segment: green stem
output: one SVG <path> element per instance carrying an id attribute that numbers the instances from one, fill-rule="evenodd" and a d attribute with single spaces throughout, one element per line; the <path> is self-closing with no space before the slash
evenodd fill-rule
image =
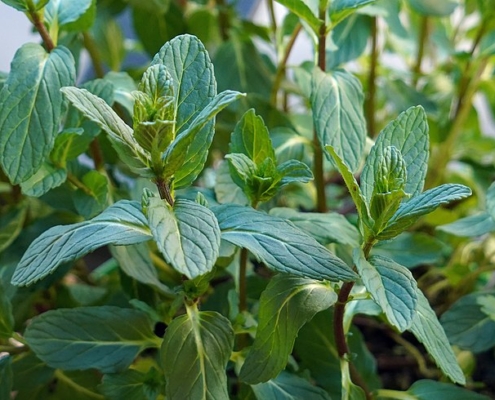
<path id="1" fill-rule="evenodd" d="M 314 128 L 313 137 L 314 156 L 313 163 L 313 170 L 317 195 L 317 211 L 321 213 L 327 212 L 327 206 L 324 175 L 323 152 L 316 130 Z M 322 71 L 326 71 L 326 34 L 327 27 L 325 23 L 323 22 L 319 32 L 318 41 L 318 66 Z M 325 9 L 319 9 L 319 18 L 324 22 L 326 17 Z"/>
<path id="2" fill-rule="evenodd" d="M 416 62 L 413 69 L 413 86 L 416 87 L 420 76 L 421 76 L 421 67 L 424 56 L 426 44 L 428 38 L 429 24 L 429 18 L 425 15 L 421 20 L 421 24 L 420 28 L 419 37 L 418 50 L 416 58 Z"/>
<path id="3" fill-rule="evenodd" d="M 74 175 L 70 173 L 68 173 L 67 178 L 67 180 L 77 188 L 81 190 L 86 194 L 90 196 L 94 196 L 94 195 L 93 191 L 89 188 Z"/>
<path id="4" fill-rule="evenodd" d="M 277 25 L 275 13 L 274 8 L 273 0 L 267 0 L 268 7 L 270 19 L 272 33 L 275 34 L 277 30 Z"/>
<path id="5" fill-rule="evenodd" d="M 225 1 L 226 0 L 216 0 L 216 4 L 218 9 L 218 15 L 220 31 L 221 36 L 223 41 L 227 41 L 229 38 L 230 23 L 228 13 L 227 7 Z"/>
<path id="6" fill-rule="evenodd" d="M 285 49 L 284 55 L 277 68 L 271 92 L 270 100 L 271 104 L 275 107 L 277 106 L 277 95 L 281 85 L 281 83 L 285 74 L 287 62 L 296 40 L 298 36 L 302 29 L 302 25 L 298 24 L 294 30 Z"/>
<path id="7" fill-rule="evenodd" d="M 373 138 L 376 137 L 376 122 L 375 118 L 376 108 L 375 100 L 376 90 L 376 75 L 378 58 L 377 39 L 377 18 L 373 16 L 371 24 L 371 35 L 372 39 L 371 43 L 370 64 L 368 78 L 368 89 L 365 107 L 367 124 L 368 135 Z"/>

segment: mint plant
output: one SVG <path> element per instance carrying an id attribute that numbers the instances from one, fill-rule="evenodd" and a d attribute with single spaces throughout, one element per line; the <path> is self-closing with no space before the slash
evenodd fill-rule
<path id="1" fill-rule="evenodd" d="M 489 290 L 491 232 L 493 228 L 493 187 L 474 165 L 476 179 L 451 167 L 467 162 L 456 152 L 458 139 L 473 143 L 476 137 L 466 126 L 475 92 L 484 90 L 481 75 L 492 63 L 490 2 L 465 2 L 463 12 L 479 19 L 468 62 L 457 53 L 458 65 L 445 64 L 429 74 L 423 61 L 434 53 L 430 48 L 466 32 L 450 18 L 455 2 L 433 5 L 418 1 L 277 1 L 290 11 L 281 24 L 276 20 L 273 1 L 269 0 L 270 26 L 262 27 L 240 17 L 232 4 L 216 1 L 125 2 L 1 0 L 29 17 L 43 44 L 26 44 L 16 53 L 9 73 L 0 75 L 0 181 L 0 400 L 6 399 L 280 399 L 376 399 L 487 398 L 490 389 L 473 372 L 480 353 L 493 350 L 494 291 Z M 395 384 L 377 360 L 377 346 L 385 342 L 390 358 L 397 349 L 413 356 L 413 367 Z M 305 33 L 314 46 L 314 60 L 293 66 L 287 63 L 296 39 Z M 399 83 L 392 67 L 379 64 L 379 52 L 391 50 L 408 61 L 412 68 Z M 116 18 L 125 9 L 131 17 L 137 39 L 125 40 Z M 77 65 L 83 47 L 90 56 L 96 78 L 85 81 Z M 151 62 L 127 69 L 124 59 L 129 50 L 148 54 Z M 437 80 L 452 67 L 459 86 L 446 93 Z M 275 61 L 260 52 L 256 39 L 274 48 Z M 385 48 L 379 48 L 379 31 L 386 25 Z M 469 216 L 478 197 L 484 211 Z M 399 47 L 395 41 L 408 38 L 415 45 Z M 356 61 L 351 73 L 345 67 L 348 61 Z M 457 106 L 446 106 L 453 97 Z M 463 234 L 472 241 L 453 237 Z"/>

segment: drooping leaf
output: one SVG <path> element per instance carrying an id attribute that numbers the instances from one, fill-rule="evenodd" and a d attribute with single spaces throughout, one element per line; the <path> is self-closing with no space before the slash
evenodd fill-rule
<path id="1" fill-rule="evenodd" d="M 138 173 L 148 171 L 148 156 L 135 140 L 132 135 L 132 130 L 115 112 L 104 100 L 86 90 L 73 87 L 65 87 L 60 89 L 70 102 L 89 119 L 97 124 L 108 134 L 111 141 L 121 159 L 132 169 Z"/>
<path id="2" fill-rule="evenodd" d="M 112 373 L 124 370 L 131 364 L 138 353 L 146 348 L 159 346 L 160 339 L 153 334 L 153 326 L 146 313 L 141 311 L 110 306 L 100 307 L 83 307 L 72 309 L 61 309 L 48 311 L 32 320 L 25 333 L 25 338 L 30 347 L 38 357 L 52 367 L 67 370 L 75 370 L 95 368 L 105 373 Z"/>
<path id="3" fill-rule="evenodd" d="M 130 369 L 119 374 L 106 374 L 103 378 L 102 383 L 99 387 L 100 391 L 104 394 L 106 399 L 113 400 L 134 400 L 138 399 L 147 400 L 156 400 L 161 391 L 161 385 L 157 375 L 158 375 L 157 371 L 153 369 L 151 373 L 145 374 L 136 370 Z"/>
<path id="4" fill-rule="evenodd" d="M 5 400 L 9 400 L 11 397 L 11 393 L 13 381 L 13 375 L 11 366 L 12 362 L 11 356 L 7 354 L 2 354 L 4 355 L 0 355 L 0 399 Z"/>
<path id="5" fill-rule="evenodd" d="M 329 10 L 329 14 L 330 20 L 333 26 L 337 25 L 340 22 L 353 13 L 358 9 L 376 1 L 374 0 L 332 0 Z"/>
<path id="6" fill-rule="evenodd" d="M 166 296 L 170 296 L 173 294 L 172 290 L 165 285 L 159 280 L 157 271 L 152 262 L 147 245 L 144 243 L 126 246 L 111 246 L 110 250 L 112 254 L 117 260 L 124 273 L 140 282 L 154 287 Z"/>
<path id="7" fill-rule="evenodd" d="M 460 347 L 476 353 L 491 349 L 495 344 L 495 322 L 491 316 L 483 311 L 483 305 L 480 301 L 483 297 L 494 294 L 494 292 L 482 292 L 480 293 L 472 293 L 463 297 L 452 305 L 452 307 L 443 314 L 441 318 L 442 325 L 451 343 Z"/>
<path id="8" fill-rule="evenodd" d="M 302 0 L 277 0 L 277 2 L 283 5 L 289 9 L 293 13 L 309 24 L 309 25 L 313 30 L 315 34 L 318 34 L 320 27 L 324 21 L 321 21 L 314 13 L 310 7 Z"/>
<path id="9" fill-rule="evenodd" d="M 402 113 L 393 121 L 388 124 L 380 133 L 366 161 L 361 177 L 361 190 L 369 205 L 371 200 L 375 184 L 376 171 L 380 155 L 384 154 L 384 149 L 389 146 L 393 146 L 399 150 L 406 164 L 407 172 L 407 180 L 404 191 L 412 196 L 413 198 L 422 192 L 427 169 L 427 165 L 429 154 L 429 141 L 427 119 L 424 110 L 421 106 L 412 107 Z"/>
<path id="10" fill-rule="evenodd" d="M 330 396 L 322 389 L 313 385 L 307 380 L 295 375 L 282 371 L 276 378 L 264 383 L 253 385 L 252 388 L 257 400 L 300 400 L 304 399 L 319 400 L 330 400 Z"/>
<path id="11" fill-rule="evenodd" d="M 441 205 L 457 200 L 460 200 L 471 195 L 471 191 L 467 186 L 456 184 L 445 184 L 426 191 L 406 202 L 402 203 L 396 212 L 389 221 L 386 227 L 377 237 L 382 240 L 393 238 L 416 222 L 420 217 L 433 211 Z"/>
<path id="12" fill-rule="evenodd" d="M 168 399 L 172 400 L 185 398 L 211 400 L 228 400 L 226 366 L 231 354 L 233 346 L 234 333 L 230 321 L 216 312 L 209 311 L 199 312 L 197 308 L 187 307 L 187 314 L 181 316 L 174 319 L 167 329 L 160 352 L 162 362 L 167 383 L 166 391 Z"/>
<path id="13" fill-rule="evenodd" d="M 41 279 L 52 272 L 61 264 L 78 258 L 98 248 L 108 244 L 123 245 L 137 244 L 151 239 L 151 233 L 141 209 L 139 203 L 125 200 L 121 200 L 108 208 L 102 213 L 91 220 L 69 225 L 52 227 L 33 241 L 19 263 L 12 278 L 12 284 L 19 286 L 29 285 Z"/>
<path id="14" fill-rule="evenodd" d="M 77 1 L 65 0 L 50 0 L 44 10 L 44 15 L 45 21 L 49 26 L 54 25 L 58 26 L 59 28 L 66 28 L 71 26 L 77 26 L 80 30 L 87 29 L 91 26 L 93 18 L 88 21 L 82 21 L 86 13 L 91 12 L 91 8 L 95 6 L 95 0 L 81 0 Z"/>
<path id="15" fill-rule="evenodd" d="M 271 208 L 270 214 L 290 221 L 297 227 L 316 239 L 320 243 L 325 245 L 334 242 L 349 245 L 354 248 L 359 246 L 359 232 L 356 227 L 349 222 L 344 216 L 338 213 L 324 213 L 326 214 L 299 212 L 290 208 Z"/>
<path id="16" fill-rule="evenodd" d="M 406 392 L 408 395 L 413 396 L 413 399 L 422 400 L 441 399 L 458 400 L 488 400 L 488 397 L 460 387 L 450 384 L 426 379 L 416 381 Z"/>
<path id="17" fill-rule="evenodd" d="M 356 171 L 362 160 L 366 138 L 366 125 L 363 110 L 364 97 L 362 88 L 358 79 L 349 73 L 342 70 L 323 73 L 319 68 L 314 68 L 311 85 L 311 96 L 310 100 L 313 113 L 313 120 L 318 138 L 322 146 L 331 145 L 339 156 L 344 159 L 351 171 Z"/>
<path id="18" fill-rule="evenodd" d="M 246 248 L 269 267 L 281 272 L 290 273 L 301 276 L 320 280 L 324 279 L 333 280 L 355 280 L 355 275 L 345 263 L 331 253 L 314 239 L 285 221 L 279 218 L 268 215 L 250 208 L 236 205 L 221 205 L 212 209 L 218 219 L 223 239 L 240 247 Z"/>
<path id="19" fill-rule="evenodd" d="M 459 219 L 451 223 L 439 226 L 437 229 L 452 234 L 452 235 L 468 237 L 479 236 L 495 231 L 495 221 L 491 215 L 485 212 L 483 212 L 478 214 Z"/>
<path id="20" fill-rule="evenodd" d="M 18 236 L 20 234 L 24 224 L 28 209 L 27 203 L 23 202 L 17 206 L 10 209 L 5 210 L 5 214 L 0 217 L 0 253 L 10 246 L 12 243 Z"/>
<path id="21" fill-rule="evenodd" d="M 285 367 L 299 330 L 305 323 L 312 319 L 315 314 L 332 306 L 337 300 L 337 296 L 330 285 L 316 281 L 283 274 L 279 274 L 272 279 L 261 296 L 260 301 L 259 322 L 254 343 L 248 354 L 240 372 L 239 378 L 245 382 L 252 384 L 269 381 L 277 376 Z"/>
<path id="22" fill-rule="evenodd" d="M 180 199 L 176 201 L 173 208 L 157 197 L 149 198 L 148 219 L 150 228 L 160 250 L 168 263 L 181 273 L 191 279 L 211 271 L 219 254 L 220 238 L 220 229 L 214 214 L 207 208 L 197 203 L 187 200 Z"/>
<path id="23" fill-rule="evenodd" d="M 22 192 L 26 195 L 36 197 L 40 197 L 52 189 L 61 185 L 67 180 L 67 170 L 56 167 L 49 163 L 43 163 L 35 174 L 20 184 Z"/>
<path id="24" fill-rule="evenodd" d="M 58 47 L 48 54 L 39 44 L 28 43 L 22 46 L 17 52 L 12 62 L 11 71 L 0 93 L 0 147 L 2 151 L 0 155 L 0 162 L 5 172 L 13 184 L 21 183 L 31 177 L 41 166 L 53 147 L 59 124 L 64 100 L 60 92 L 61 87 L 73 84 L 75 80 L 75 71 L 74 60 L 69 50 L 63 47 Z"/>
<path id="25" fill-rule="evenodd" d="M 0 339 L 8 339 L 12 336 L 14 327 L 14 317 L 12 311 L 12 305 L 10 299 L 8 298 L 1 281 L 0 282 Z"/>
<path id="26" fill-rule="evenodd" d="M 443 373 L 451 379 L 454 383 L 465 384 L 465 377 L 457 361 L 444 330 L 435 313 L 429 304 L 427 299 L 422 292 L 418 288 L 417 292 L 418 300 L 416 312 L 411 326 L 408 330 L 413 333 L 416 337 L 425 347 Z"/>
<path id="27" fill-rule="evenodd" d="M 417 286 L 415 280 L 409 270 L 391 260 L 384 257 L 376 256 L 372 257 L 367 261 L 362 252 L 355 249 L 353 258 L 364 284 L 374 299 L 380 306 L 385 314 L 389 322 L 401 332 L 403 332 L 411 326 L 415 313 L 417 302 Z"/>

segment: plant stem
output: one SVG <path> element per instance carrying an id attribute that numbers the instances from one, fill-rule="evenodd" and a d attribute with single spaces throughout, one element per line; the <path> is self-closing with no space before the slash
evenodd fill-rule
<path id="1" fill-rule="evenodd" d="M 313 134 L 314 159 L 313 160 L 313 170 L 317 195 L 317 211 L 321 213 L 327 212 L 327 203 L 326 198 L 324 177 L 323 160 L 323 151 L 315 128 Z M 325 72 L 326 68 L 326 24 L 323 22 L 319 32 L 318 41 L 318 67 Z M 325 21 L 325 9 L 319 9 L 319 18 L 323 21 Z"/>
<path id="2" fill-rule="evenodd" d="M 268 7 L 270 19 L 272 33 L 275 34 L 277 30 L 277 25 L 274 7 L 273 0 L 267 0 Z"/>
<path id="3" fill-rule="evenodd" d="M 165 199 L 169 204 L 169 205 L 173 207 L 174 205 L 174 200 L 171 193 L 170 188 L 167 182 L 166 182 L 161 178 L 157 178 L 155 182 L 156 185 L 158 189 L 160 196 L 161 199 Z"/>
<path id="4" fill-rule="evenodd" d="M 67 176 L 67 180 L 77 188 L 81 190 L 86 194 L 90 196 L 94 196 L 94 195 L 93 191 L 89 188 L 74 175 L 72 173 L 68 173 Z"/>
<path id="5" fill-rule="evenodd" d="M 227 41 L 229 39 L 229 35 L 230 23 L 226 5 L 225 0 L 216 0 L 216 4 L 218 9 L 218 15 L 220 31 L 221 36 L 223 41 Z"/>
<path id="6" fill-rule="evenodd" d="M 384 398 L 398 400 L 416 400 L 417 398 L 416 396 L 412 396 L 405 392 L 393 390 L 385 389 L 380 389 L 375 392 L 375 393 L 378 398 Z"/>
<path id="7" fill-rule="evenodd" d="M 52 39 L 43 22 L 42 14 L 37 11 L 36 10 L 32 1 L 29 1 L 28 4 L 29 11 L 28 12 L 34 26 L 40 35 L 46 48 L 49 53 L 56 47 Z"/>
<path id="8" fill-rule="evenodd" d="M 376 122 L 375 117 L 376 107 L 375 103 L 376 87 L 376 74 L 378 58 L 377 41 L 377 18 L 373 16 L 371 23 L 371 34 L 372 40 L 371 45 L 370 64 L 368 78 L 368 88 L 365 106 L 367 125 L 368 135 L 373 138 L 376 136 Z"/>
<path id="9" fill-rule="evenodd" d="M 92 62 L 93 67 L 97 78 L 103 78 L 105 72 L 103 67 L 103 63 L 101 58 L 100 53 L 92 36 L 87 32 L 83 32 L 83 43 L 86 50 L 87 50 Z"/>
<path id="10" fill-rule="evenodd" d="M 428 38 L 429 24 L 429 19 L 427 16 L 423 16 L 421 20 L 421 25 L 420 27 L 418 49 L 416 58 L 416 62 L 413 69 L 413 86 L 416 87 L 420 76 L 421 76 L 421 67 L 424 56 L 426 44 Z"/>
<path id="11" fill-rule="evenodd" d="M 302 29 L 302 25 L 299 23 L 294 30 L 285 49 L 283 57 L 279 64 L 274 78 L 274 82 L 272 87 L 270 99 L 271 104 L 275 107 L 277 106 L 277 95 L 281 85 L 281 83 L 285 74 L 287 61 L 293 48 L 295 42 L 298 36 Z"/>

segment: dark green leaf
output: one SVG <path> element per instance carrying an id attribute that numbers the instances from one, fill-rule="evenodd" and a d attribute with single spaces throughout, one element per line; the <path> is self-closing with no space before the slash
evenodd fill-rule
<path id="1" fill-rule="evenodd" d="M 415 314 L 417 302 L 417 287 L 416 282 L 409 270 L 391 260 L 384 257 L 376 256 L 366 260 L 362 252 L 355 250 L 353 256 L 355 264 L 366 287 L 375 301 L 379 304 L 386 316 L 390 324 L 397 328 L 401 333 L 411 326 Z"/>
<path id="2" fill-rule="evenodd" d="M 281 272 L 290 273 L 301 276 L 320 280 L 325 279 L 334 281 L 339 280 L 355 280 L 355 275 L 347 265 L 308 235 L 281 219 L 254 210 L 250 208 L 236 205 L 223 205 L 212 208 L 219 222 L 223 239 L 240 247 L 246 248 L 269 267 Z"/>
<path id="3" fill-rule="evenodd" d="M 152 237 L 146 220 L 141 210 L 139 203 L 125 200 L 121 200 L 107 209 L 101 214 L 91 220 L 69 225 L 52 227 L 33 241 L 23 256 L 16 269 L 12 279 L 13 284 L 19 286 L 29 285 L 41 279 L 52 272 L 61 264 L 78 258 L 98 248 L 108 244 L 122 245 L 137 244 L 148 240 Z"/>
<path id="4" fill-rule="evenodd" d="M 0 253 L 10 246 L 14 240 L 18 237 L 23 227 L 26 217 L 28 209 L 27 204 L 23 202 L 17 206 L 10 209 L 5 209 L 5 214 L 0 217 Z"/>
<path id="5" fill-rule="evenodd" d="M 214 214 L 207 208 L 197 203 L 187 200 L 180 199 L 176 201 L 173 208 L 157 197 L 151 197 L 148 209 L 148 219 L 151 230 L 159 249 L 168 263 L 181 273 L 191 279 L 211 271 L 219 254 L 220 238 L 220 229 Z"/>
<path id="6" fill-rule="evenodd" d="M 332 0 L 329 10 L 329 14 L 332 25 L 334 26 L 356 11 L 358 9 L 362 7 L 375 2 L 375 0 Z"/>
<path id="7" fill-rule="evenodd" d="M 483 292 L 481 293 L 472 293 L 463 297 L 452 305 L 450 309 L 442 315 L 441 322 L 449 339 L 452 344 L 476 353 L 491 349 L 495 344 L 495 320 L 483 310 L 483 304 L 479 301 L 486 296 L 495 294 L 494 292 Z"/>
<path id="8" fill-rule="evenodd" d="M 319 33 L 320 26 L 322 25 L 324 21 L 321 21 L 303 0 L 275 0 L 279 3 L 285 6 L 293 13 L 309 24 L 315 34 Z"/>
<path id="9" fill-rule="evenodd" d="M 31 43 L 23 45 L 17 52 L 12 62 L 11 71 L 0 93 L 0 142 L 0 163 L 12 183 L 17 184 L 24 181 L 33 176 L 43 163 L 52 149 L 60 120 L 63 103 L 63 97 L 59 91 L 61 87 L 73 84 L 75 80 L 75 71 L 74 60 L 71 53 L 65 47 L 58 47 L 48 54 L 41 45 Z"/>
<path id="10" fill-rule="evenodd" d="M 429 304 L 427 299 L 419 289 L 417 290 L 418 302 L 416 312 L 412 325 L 408 330 L 413 333 L 416 337 L 425 347 L 428 352 L 445 375 L 449 377 L 454 383 L 465 384 L 465 378 L 463 373 L 449 344 L 448 339 L 443 328 L 440 324 L 435 313 Z"/>
<path id="11" fill-rule="evenodd" d="M 157 375 L 158 375 L 157 370 L 151 370 L 152 374 L 145 374 L 136 370 L 130 369 L 119 374 L 108 374 L 104 375 L 102 384 L 99 387 L 100 391 L 105 395 L 107 400 L 155 400 L 162 391 L 161 385 Z"/>
<path id="12" fill-rule="evenodd" d="M 451 384 L 429 380 L 418 380 L 408 389 L 406 393 L 414 397 L 414 399 L 421 400 L 443 399 L 456 400 L 488 400 L 488 397 L 459 387 Z"/>
<path id="13" fill-rule="evenodd" d="M 8 339 L 12 336 L 14 327 L 14 319 L 12 311 L 12 307 L 10 299 L 9 299 L 1 281 L 0 282 L 0 339 Z"/>
<path id="14" fill-rule="evenodd" d="M 7 400 L 11 399 L 11 393 L 13 381 L 13 377 L 11 363 L 12 363 L 11 358 L 9 355 L 4 354 L 0 356 L 0 400 Z"/>
<path id="15" fill-rule="evenodd" d="M 330 396 L 324 390 L 313 385 L 306 380 L 296 375 L 283 371 L 276 378 L 264 383 L 253 385 L 252 388 L 258 400 L 330 400 Z"/>
<path id="16" fill-rule="evenodd" d="M 482 213 L 463 218 L 448 224 L 437 227 L 437 229 L 458 236 L 470 237 L 483 235 L 495 231 L 495 221 L 491 215 L 483 211 Z"/>
<path id="17" fill-rule="evenodd" d="M 52 189 L 61 185 L 67 180 L 67 170 L 56 167 L 49 163 L 44 163 L 37 172 L 28 179 L 20 184 L 23 193 L 29 196 L 36 197 L 40 197 Z"/>
<path id="18" fill-rule="evenodd" d="M 174 319 L 167 329 L 160 352 L 162 362 L 167 383 L 166 391 L 168 399 L 172 400 L 185 398 L 211 400 L 229 400 L 227 389 L 227 378 L 225 369 L 233 348 L 234 333 L 230 321 L 216 312 L 200 312 L 194 307 L 187 307 L 187 314 L 181 316 Z"/>
<path id="19" fill-rule="evenodd" d="M 407 180 L 404 191 L 414 197 L 422 192 L 427 169 L 427 165 L 429 153 L 429 145 L 428 128 L 426 115 L 422 107 L 412 107 L 402 113 L 393 121 L 386 126 L 380 133 L 366 161 L 361 177 L 361 188 L 364 196 L 369 204 L 371 200 L 375 184 L 376 171 L 380 156 L 384 154 L 384 149 L 389 146 L 393 146 L 399 150 L 406 164 L 407 172 Z"/>
<path id="20" fill-rule="evenodd" d="M 137 310 L 120 308 L 111 306 L 101 307 L 83 307 L 72 309 L 63 309 L 48 311 L 32 320 L 25 333 L 25 338 L 30 347 L 38 357 L 54 368 L 60 368 L 66 370 L 75 370 L 95 368 L 105 373 L 111 373 L 124 370 L 131 364 L 139 352 L 149 347 L 158 347 L 161 340 L 153 334 L 153 326 L 146 313 Z"/>
<path id="21" fill-rule="evenodd" d="M 366 125 L 363 112 L 363 105 L 364 99 L 363 90 L 358 79 L 349 73 L 342 70 L 323 73 L 319 68 L 314 68 L 311 86 L 311 106 L 313 113 L 313 121 L 321 146 L 331 145 L 339 156 L 344 159 L 351 171 L 356 171 L 362 160 L 366 138 Z"/>

